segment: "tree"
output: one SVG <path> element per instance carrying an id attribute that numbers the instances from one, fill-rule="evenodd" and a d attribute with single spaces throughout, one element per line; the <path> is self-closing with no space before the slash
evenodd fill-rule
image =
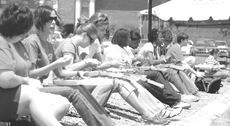
<path id="1" fill-rule="evenodd" d="M 223 37 L 225 37 L 230 34 L 230 29 L 228 28 L 221 28 L 219 29 L 218 30 L 218 34 L 219 32 L 222 36 L 223 34 Z"/>

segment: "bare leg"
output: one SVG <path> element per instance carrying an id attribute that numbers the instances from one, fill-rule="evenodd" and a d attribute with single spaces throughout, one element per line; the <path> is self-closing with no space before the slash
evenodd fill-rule
<path id="1" fill-rule="evenodd" d="M 189 95 L 190 94 L 185 85 L 181 79 L 178 74 L 174 76 L 175 77 L 169 80 L 169 81 L 174 84 L 176 88 L 180 91 L 181 94 L 184 94 Z"/>
<path id="2" fill-rule="evenodd" d="M 145 103 L 147 101 L 143 101 L 141 100 L 140 102 L 140 100 L 137 96 L 139 92 L 138 91 L 140 90 L 136 91 L 136 90 L 132 85 L 131 87 L 130 83 L 122 80 L 116 79 L 115 82 L 117 88 L 115 90 L 116 92 L 120 92 L 119 93 L 124 100 L 126 101 L 142 115 L 146 117 L 150 117 L 150 115 L 154 115 L 151 113 L 155 111 Z"/>
<path id="3" fill-rule="evenodd" d="M 64 97 L 59 95 L 56 95 L 48 93 L 41 93 L 41 95 L 45 101 L 44 103 L 47 104 L 48 108 L 49 107 L 53 114 L 56 118 L 58 120 L 62 119 L 64 117 L 68 110 L 70 105 L 70 103 L 67 98 Z"/>
<path id="4" fill-rule="evenodd" d="M 38 124 L 41 126 L 61 126 L 61 125 L 55 117 L 50 109 L 44 103 L 44 99 L 43 101 L 41 95 L 40 97 L 40 92 L 35 88 L 29 86 L 23 85 L 21 87 L 21 93 L 20 97 L 18 110 L 17 112 L 18 114 L 25 113 L 30 113 L 32 117 L 36 122 Z"/>
<path id="5" fill-rule="evenodd" d="M 128 97 L 121 95 L 123 99 L 124 99 L 134 108 L 142 115 L 146 117 L 150 117 L 151 116 L 151 112 L 145 107 L 146 106 L 142 104 L 138 99 L 135 93 L 136 92 L 131 92 L 133 93 L 130 93 Z"/>

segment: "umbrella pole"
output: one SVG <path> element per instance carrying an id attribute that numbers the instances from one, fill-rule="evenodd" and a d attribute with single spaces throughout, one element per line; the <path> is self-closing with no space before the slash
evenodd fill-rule
<path id="1" fill-rule="evenodd" d="M 148 33 L 151 31 L 152 27 L 152 1 L 154 0 L 148 0 L 148 20 L 149 18 L 148 27 Z M 148 41 L 149 41 L 149 40 L 148 39 Z"/>

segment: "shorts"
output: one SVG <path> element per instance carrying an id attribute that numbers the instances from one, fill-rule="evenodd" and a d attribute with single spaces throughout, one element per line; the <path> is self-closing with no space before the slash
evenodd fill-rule
<path id="1" fill-rule="evenodd" d="M 18 86 L 18 87 L 7 89 L 0 88 L 0 121 L 7 122 L 16 121 L 17 117 L 17 112 L 19 104 L 19 100 L 21 92 L 21 86 Z"/>

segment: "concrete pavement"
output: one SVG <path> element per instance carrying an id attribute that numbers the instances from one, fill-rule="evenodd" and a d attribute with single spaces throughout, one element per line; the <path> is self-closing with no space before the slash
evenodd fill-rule
<path id="1" fill-rule="evenodd" d="M 168 125 L 171 126 L 210 126 L 213 120 L 216 119 L 227 110 L 230 106 L 230 90 L 228 90 L 228 91 L 223 94 L 222 94 L 216 99 L 200 109 L 200 110 L 191 115 L 186 117 L 185 119 L 178 121 L 173 121 Z"/>

